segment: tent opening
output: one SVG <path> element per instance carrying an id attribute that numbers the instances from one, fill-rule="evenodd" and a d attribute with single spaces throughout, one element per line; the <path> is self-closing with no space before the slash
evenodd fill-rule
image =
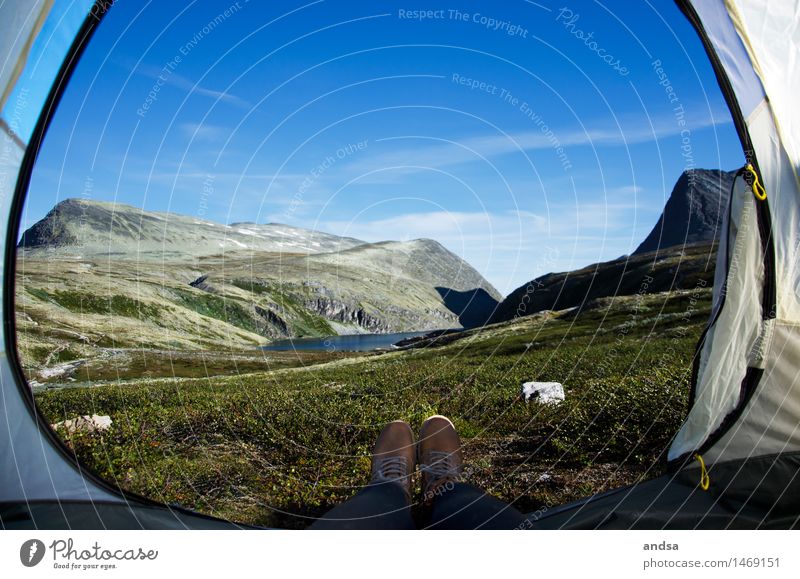
<path id="1" fill-rule="evenodd" d="M 6 289 L 13 365 L 25 380 L 23 396 L 57 455 L 97 491 L 47 484 L 24 499 L 72 501 L 59 520 L 116 521 L 121 526 L 165 525 L 160 505 L 169 505 L 178 527 L 224 524 L 196 513 L 246 526 L 305 528 L 369 483 L 371 446 L 384 424 L 400 418 L 416 426 L 433 413 L 449 416 L 463 441 L 464 479 L 523 512 L 530 527 L 765 525 L 795 482 L 792 449 L 794 339 L 784 244 L 774 238 L 788 233 L 769 209 L 791 207 L 791 178 L 773 176 L 792 164 L 755 154 L 769 138 L 772 116 L 753 113 L 764 94 L 749 59 L 734 63 L 756 88 L 745 95 L 726 73 L 740 53 L 715 51 L 736 30 L 726 11 L 718 31 L 705 23 L 725 7 L 687 3 L 627 6 L 624 13 L 599 5 L 572 8 L 523 1 L 411 10 L 399 2 L 370 6 L 341 2 L 144 7 L 121 3 L 69 9 L 57 1 L 42 3 L 3 102 L 3 135 L 26 175 L 12 214 Z M 129 517 L 116 511 L 121 496 L 147 510 Z M 766 399 L 763 384 L 781 382 L 784 400 Z M 717 497 L 727 492 L 742 504 L 724 513 Z M 108 505 L 108 513 L 80 511 L 85 500 Z M 44 96 L 58 70 L 66 83 Z"/>

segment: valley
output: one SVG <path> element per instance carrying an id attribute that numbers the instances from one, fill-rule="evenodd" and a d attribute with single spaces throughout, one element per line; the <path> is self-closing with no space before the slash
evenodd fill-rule
<path id="1" fill-rule="evenodd" d="M 504 297 L 469 264 L 432 239 L 368 242 L 279 224 L 216 224 L 187 217 L 92 201 L 65 200 L 21 237 L 17 264 L 16 317 L 18 353 L 38 406 L 51 425 L 93 414 L 110 417 L 111 427 L 95 430 L 58 428 L 58 432 L 85 465 L 123 489 L 247 524 L 302 528 L 367 482 L 371 444 L 382 424 L 400 417 L 416 424 L 432 413 L 451 415 L 465 443 L 466 479 L 530 513 L 662 473 L 664 451 L 685 415 L 694 346 L 710 314 L 716 247 L 728 173 L 709 171 L 677 181 L 665 211 L 648 238 L 632 255 L 570 271 L 543 274 Z M 518 397 L 521 383 L 530 380 L 560 382 L 566 399 L 559 405 L 526 404 Z M 337 347 L 350 336 L 355 341 L 376 339 L 376 349 Z M 314 348 L 286 347 L 287 340 L 314 344 Z"/>

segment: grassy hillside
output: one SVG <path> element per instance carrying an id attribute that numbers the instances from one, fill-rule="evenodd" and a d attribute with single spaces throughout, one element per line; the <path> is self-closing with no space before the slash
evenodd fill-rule
<path id="1" fill-rule="evenodd" d="M 436 241 L 425 239 L 374 243 L 281 224 L 219 224 L 184 215 L 146 211 L 121 204 L 67 198 L 23 234 L 18 247 L 16 309 L 20 356 L 29 377 L 40 383 L 89 380 L 88 367 L 119 356 L 120 350 L 160 350 L 164 352 L 253 350 L 275 339 L 366 333 L 388 333 L 461 327 L 461 323 L 483 324 L 502 297 L 475 269 Z M 452 298 L 476 292 L 485 299 L 459 303 Z"/>
<path id="2" fill-rule="evenodd" d="M 41 383 L 81 380 L 74 371 L 118 355 L 120 350 L 162 350 L 166 352 L 203 351 L 252 351 L 274 339 L 360 333 L 387 333 L 459 327 L 461 318 L 483 323 L 501 296 L 474 269 L 434 241 L 420 240 L 365 245 L 335 253 L 301 254 L 247 251 L 197 257 L 187 255 L 180 261 L 135 260 L 132 256 L 69 255 L 55 251 L 51 256 L 40 250 L 20 250 L 15 298 L 20 355 L 29 377 Z M 452 296 L 481 290 L 486 300 L 469 300 L 455 306 Z"/>
<path id="3" fill-rule="evenodd" d="M 466 443 L 467 479 L 528 512 L 548 507 L 661 473 L 663 453 L 685 414 L 690 365 L 694 346 L 710 307 L 710 290 L 698 290 L 597 299 L 576 315 L 575 310 L 530 316 L 463 333 L 446 345 L 328 360 L 307 361 L 305 367 L 267 370 L 247 368 L 232 376 L 130 380 L 124 383 L 44 391 L 35 396 L 40 408 L 52 423 L 85 414 L 109 414 L 114 424 L 105 433 L 61 433 L 83 462 L 115 484 L 168 503 L 177 503 L 208 513 L 258 525 L 302 527 L 368 482 L 369 450 L 383 423 L 401 417 L 416 425 L 433 412 L 451 416 Z M 526 380 L 560 381 L 565 385 L 566 402 L 553 408 L 523 403 L 518 398 L 520 383 Z"/>

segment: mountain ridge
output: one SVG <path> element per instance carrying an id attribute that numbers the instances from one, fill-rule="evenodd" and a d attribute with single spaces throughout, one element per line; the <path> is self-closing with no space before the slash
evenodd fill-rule
<path id="1" fill-rule="evenodd" d="M 58 203 L 40 220 L 23 233 L 17 247 L 32 252 L 43 250 L 64 252 L 75 251 L 93 255 L 110 253 L 141 259 L 188 255 L 198 257 L 236 250 L 311 253 L 342 250 L 367 243 L 362 240 L 281 224 L 259 224 L 243 222 L 224 225 L 196 216 L 189 216 L 176 213 L 148 211 L 125 204 L 74 198 L 69 198 Z"/>
<path id="2" fill-rule="evenodd" d="M 722 211 L 727 205 L 735 171 L 694 169 L 682 173 L 674 185 L 669 198 L 655 225 L 633 253 L 613 260 L 591 264 L 565 272 L 551 272 L 537 277 L 511 292 L 496 308 L 490 321 L 494 323 L 550 310 L 580 308 L 596 299 L 621 295 L 633 295 L 643 291 L 649 293 L 701 287 L 712 287 L 716 246 L 722 223 Z"/>
<path id="3" fill-rule="evenodd" d="M 163 340 L 190 344 L 234 338 L 239 343 L 261 343 L 269 339 L 368 332 L 385 333 L 479 326 L 548 310 L 579 308 L 599 298 L 711 286 L 713 282 L 713 259 L 721 222 L 721 209 L 726 206 L 734 172 L 697 169 L 680 175 L 655 226 L 631 255 L 569 271 L 541 275 L 504 297 L 474 268 L 433 239 L 370 242 L 274 223 L 260 225 L 242 221 L 225 226 L 195 217 L 145 211 L 131 206 L 71 198 L 60 203 L 20 237 L 19 252 L 27 260 L 21 301 L 40 319 L 65 317 L 64 309 L 84 315 L 84 303 L 92 304 L 93 312 L 128 316 L 131 334 L 116 336 L 122 343 L 136 343 L 154 331 L 143 326 L 166 328 Z M 85 294 L 53 291 L 55 274 L 69 288 L 87 287 Z M 205 335 L 195 341 L 186 322 L 193 328 L 204 328 Z M 108 323 L 93 317 L 98 333 L 105 334 Z M 97 303 L 98 296 L 117 304 L 114 309 Z M 48 265 L 37 269 L 37 260 L 47 255 Z M 138 312 L 151 312 L 144 319 Z"/>
<path id="4" fill-rule="evenodd" d="M 57 205 L 20 237 L 17 299 L 26 322 L 41 328 L 60 326 L 42 340 L 57 349 L 65 346 L 64 330 L 93 344 L 109 342 L 122 347 L 158 346 L 188 348 L 251 347 L 275 339 L 357 333 L 386 333 L 453 328 L 485 322 L 503 296 L 469 264 L 432 239 L 372 242 L 279 224 L 258 225 L 241 222 L 227 226 L 179 214 L 147 212 L 131 206 L 71 198 Z"/>

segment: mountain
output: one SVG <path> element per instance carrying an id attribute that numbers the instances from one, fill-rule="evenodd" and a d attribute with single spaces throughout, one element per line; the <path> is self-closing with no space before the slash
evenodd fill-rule
<path id="1" fill-rule="evenodd" d="M 226 225 L 169 213 L 154 213 L 119 204 L 70 199 L 59 204 L 23 234 L 19 242 L 16 298 L 21 350 L 32 363 L 92 356 L 107 348 L 211 349 L 256 347 L 276 338 L 362 333 L 384 333 L 451 328 L 483 324 L 503 297 L 470 265 L 432 239 L 373 243 L 284 225 L 243 223 Z"/>
<path id="2" fill-rule="evenodd" d="M 124 204 L 76 199 L 68 199 L 59 203 L 40 221 L 23 233 L 18 247 L 31 251 L 46 250 L 50 255 L 54 252 L 112 256 L 116 259 L 184 259 L 188 256 L 198 257 L 236 250 L 301 253 L 305 254 L 338 251 L 361 245 L 364 241 L 278 224 L 259 225 L 252 223 L 219 224 L 198 218 L 171 213 L 150 212 Z"/>
<path id="3" fill-rule="evenodd" d="M 464 319 L 475 325 L 485 323 L 502 297 L 479 273 L 436 241 L 424 239 L 402 242 L 391 241 L 362 245 L 341 251 L 306 255 L 262 255 L 243 259 L 227 258 L 223 262 L 208 265 L 204 274 L 192 282 L 193 286 L 210 293 L 248 300 L 258 295 L 259 315 L 272 321 L 272 331 L 286 327 L 294 330 L 278 331 L 276 335 L 317 335 L 365 332 L 385 333 L 459 327 Z M 455 303 L 447 297 L 458 292 L 479 291 L 489 296 L 488 300 Z"/>
<path id="4" fill-rule="evenodd" d="M 718 237 L 722 221 L 722 212 L 727 205 L 735 173 L 717 170 L 694 169 L 683 173 L 674 186 L 671 194 L 657 223 L 645 239 L 635 251 L 634 255 L 685 244 L 710 241 Z"/>
<path id="5" fill-rule="evenodd" d="M 716 243 L 706 242 L 663 250 L 624 256 L 615 260 L 594 264 L 568 272 L 546 274 L 513 291 L 496 309 L 492 322 L 505 321 L 547 310 L 561 310 L 583 306 L 598 298 L 650 294 L 678 289 L 687 290 L 700 287 L 711 287 L 713 282 Z"/>
<path id="6" fill-rule="evenodd" d="M 570 272 L 552 273 L 541 276 L 514 290 L 496 309 L 490 321 L 500 322 L 546 310 L 560 310 L 583 306 L 594 299 L 618 295 L 632 295 L 712 285 L 716 244 L 722 222 L 722 212 L 727 205 L 735 172 L 696 169 L 682 173 L 677 181 L 657 223 L 633 254 L 610 261 L 590 265 Z"/>

